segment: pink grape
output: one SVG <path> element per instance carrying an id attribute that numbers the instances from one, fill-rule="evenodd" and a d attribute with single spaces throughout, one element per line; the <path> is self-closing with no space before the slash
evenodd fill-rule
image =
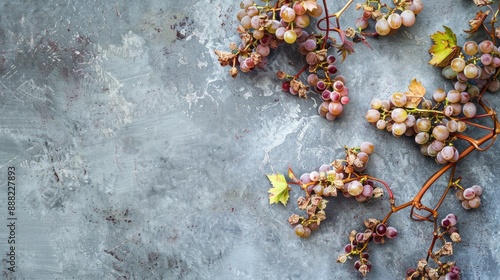
<path id="1" fill-rule="evenodd" d="M 303 44 L 304 44 L 304 48 L 308 51 L 312 51 L 316 49 L 317 45 L 316 40 L 311 39 L 307 39 Z"/>
<path id="2" fill-rule="evenodd" d="M 349 97 L 345 96 L 342 96 L 340 100 L 341 104 L 346 105 L 348 104 L 350 100 Z"/>
<path id="3" fill-rule="evenodd" d="M 478 196 L 480 196 L 482 194 L 482 190 L 483 191 L 481 186 L 477 185 L 472 185 L 474 186 L 469 187 L 475 191 L 475 195 Z"/>
<path id="4" fill-rule="evenodd" d="M 468 188 L 463 191 L 463 195 L 465 199 L 469 200 L 475 197 L 475 190 L 471 188 Z"/>
<path id="5" fill-rule="evenodd" d="M 395 238 L 398 234 L 398 231 L 393 227 L 387 227 L 385 235 L 387 238 L 391 239 Z"/>
<path id="6" fill-rule="evenodd" d="M 337 116 L 341 115 L 343 111 L 343 106 L 340 102 L 332 101 L 329 105 L 329 111 L 332 115 Z"/>

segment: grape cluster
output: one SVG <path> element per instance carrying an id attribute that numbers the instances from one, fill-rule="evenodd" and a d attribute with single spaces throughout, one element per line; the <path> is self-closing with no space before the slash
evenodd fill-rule
<path id="1" fill-rule="evenodd" d="M 500 88 L 500 82 L 495 75 L 500 67 L 500 52 L 491 40 L 484 40 L 478 44 L 474 41 L 466 41 L 459 56 L 453 59 L 450 64 L 442 69 L 442 74 L 445 78 L 450 79 L 455 81 L 454 86 L 457 91 L 463 91 L 469 87 L 483 88 L 484 86 L 488 84 L 488 91 L 493 92 L 497 92 Z"/>
<path id="2" fill-rule="evenodd" d="M 329 164 L 324 164 L 320 166 L 318 170 L 303 174 L 296 180 L 305 192 L 305 195 L 298 198 L 297 202 L 299 209 L 306 211 L 308 217 L 302 217 L 296 214 L 292 215 L 288 221 L 294 227 L 294 231 L 299 237 L 308 238 L 313 230 L 317 229 L 322 221 L 326 218 L 324 210 L 328 201 L 323 197 L 337 197 L 339 190 L 347 198 L 353 197 L 359 202 L 363 202 L 373 198 L 377 198 L 383 196 L 383 189 L 376 187 L 373 180 L 368 176 L 358 174 L 365 169 L 369 159 L 369 155 L 373 152 L 374 148 L 373 144 L 369 142 L 363 142 L 359 147 L 353 148 L 346 148 L 346 157 L 343 159 L 338 159 Z"/>
<path id="3" fill-rule="evenodd" d="M 393 227 L 391 227 L 384 223 L 376 219 L 371 218 L 364 221 L 364 224 L 366 228 L 364 232 L 351 231 L 349 236 L 350 244 L 345 245 L 343 254 L 338 257 L 337 262 L 344 263 L 346 260 L 354 255 L 358 255 L 359 259 L 354 264 L 355 269 L 359 271 L 364 277 L 371 270 L 372 266 L 371 262 L 368 260 L 370 255 L 366 252 L 368 243 L 371 241 L 378 244 L 382 244 L 385 242 L 385 238 L 392 239 L 398 236 L 398 231 Z"/>
<path id="4" fill-rule="evenodd" d="M 416 15 L 420 13 L 423 9 L 423 3 L 419 0 L 395 0 L 393 4 L 397 5 L 392 9 L 385 5 L 381 5 L 380 1 L 368 1 L 364 4 L 357 7 L 363 9 L 363 15 L 355 20 L 355 25 L 359 32 L 368 28 L 370 19 L 376 20 L 375 27 L 376 34 L 383 36 L 394 33 L 398 29 L 403 26 L 409 27 L 414 25 L 416 20 Z"/>
<path id="5" fill-rule="evenodd" d="M 455 138 L 455 134 L 464 132 L 468 125 L 462 120 L 473 118 L 477 112 L 477 107 L 471 100 L 479 94 L 474 87 L 467 91 L 451 90 L 447 92 L 441 89 L 437 89 L 432 95 L 433 102 L 430 100 L 419 101 L 418 108 L 415 103 L 409 102 L 410 98 L 407 94 L 399 92 L 393 93 L 389 100 L 385 100 L 373 99 L 370 104 L 370 108 L 365 115 L 366 120 L 374 125 L 381 130 L 386 130 L 392 133 L 395 137 L 399 137 L 403 135 L 414 137 L 415 142 L 420 145 L 420 149 L 423 155 L 434 157 L 438 163 L 443 164 L 450 162 L 456 162 L 459 157 L 459 152 L 453 144 Z"/>
<path id="6" fill-rule="evenodd" d="M 442 264 L 442 266 L 437 268 L 433 268 L 429 267 L 425 258 L 418 261 L 417 268 L 411 268 L 407 270 L 406 275 L 406 280 L 422 279 L 429 280 L 441 280 L 439 279 L 448 280 L 461 280 L 460 275 L 461 269 L 453 262 L 449 262 Z"/>
<path id="7" fill-rule="evenodd" d="M 480 197 L 483 191 L 481 186 L 477 185 L 474 185 L 470 187 L 465 189 L 461 189 L 457 190 L 456 195 L 456 196 L 461 202 L 463 208 L 467 210 L 478 208 L 481 204 L 481 199 Z"/>
<path id="8" fill-rule="evenodd" d="M 323 100 L 322 104 L 318 107 L 318 113 L 323 117 L 329 120 L 334 120 L 343 113 L 344 105 L 349 104 L 349 90 L 345 84 L 345 78 L 341 75 L 337 75 L 338 71 L 336 64 L 336 57 L 333 55 L 327 55 L 328 43 L 324 47 L 322 43 L 323 37 L 314 35 L 302 36 L 296 41 L 299 43 L 299 52 L 304 55 L 307 65 L 307 85 L 297 80 L 297 77 L 289 75 L 282 71 L 278 71 L 277 76 L 281 79 L 286 79 L 282 84 L 282 89 L 289 92 L 293 95 L 298 95 L 301 97 L 307 97 L 306 93 L 309 88 L 313 88 L 315 92 L 319 94 Z M 302 34 L 307 33 L 304 30 Z"/>
<path id="9" fill-rule="evenodd" d="M 237 28 L 241 41 L 239 45 L 234 42 L 230 44 L 230 52 L 215 50 L 218 59 L 222 66 L 230 66 L 230 73 L 233 78 L 237 76 L 240 69 L 243 72 L 248 72 L 256 67 L 263 68 L 267 65 L 267 58 L 272 49 L 276 49 L 280 43 L 285 42 L 292 45 L 299 37 L 309 36 L 306 32 L 301 29 L 308 27 L 312 17 L 318 17 L 323 13 L 323 8 L 319 5 L 314 4 L 313 6 L 306 9 L 302 1 L 279 1 L 274 5 L 269 5 L 269 1 L 265 1 L 265 6 L 258 6 L 253 0 L 243 0 L 240 4 L 240 9 L 237 13 L 236 17 L 240 24 Z M 239 64 L 239 70 L 235 67 Z"/>

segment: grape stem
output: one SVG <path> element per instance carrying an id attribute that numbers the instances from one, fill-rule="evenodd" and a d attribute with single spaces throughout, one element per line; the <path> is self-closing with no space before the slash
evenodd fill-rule
<path id="1" fill-rule="evenodd" d="M 317 23 L 317 28 L 320 30 L 325 31 L 325 36 L 322 45 L 322 49 L 325 49 L 327 41 L 329 37 L 329 32 L 331 31 L 335 31 L 339 33 L 340 33 L 340 25 L 339 18 L 352 3 L 355 0 L 350 0 L 337 12 L 333 14 L 329 14 L 328 11 L 326 0 L 323 0 L 324 11 L 325 13 L 325 17 L 321 18 Z M 335 28 L 330 28 L 330 20 L 331 16 L 336 18 L 336 23 L 337 27 Z M 320 26 L 323 21 L 326 21 L 326 29 Z"/>
<path id="2" fill-rule="evenodd" d="M 492 108 L 488 107 L 482 99 L 479 99 L 478 102 L 482 108 L 486 111 L 486 115 L 490 116 L 494 124 L 494 126 L 488 134 L 478 139 L 474 139 L 468 136 L 460 134 L 456 134 L 457 138 L 467 141 L 471 145 L 461 152 L 457 161 L 448 163 L 430 177 L 429 177 L 415 197 L 411 200 L 398 206 L 395 206 L 394 201 L 391 201 L 391 209 L 382 221 L 382 223 L 386 223 L 386 222 L 392 214 L 411 206 L 411 219 L 419 221 L 431 221 L 430 218 L 431 214 L 435 221 L 437 214 L 437 210 L 443 202 L 444 198 L 451 187 L 456 183 L 452 181 L 457 163 L 475 150 L 483 151 L 490 147 L 500 133 L 500 123 L 498 120 L 496 112 Z M 424 206 L 421 202 L 422 198 L 428 190 L 442 175 L 446 173 L 450 168 L 452 171 L 448 185 L 442 196 L 434 209 Z M 425 217 L 415 213 L 415 210 L 423 210 L 429 212 L 429 216 Z M 491 140 L 491 142 L 484 148 L 479 147 L 486 143 Z"/>
<path id="3" fill-rule="evenodd" d="M 308 64 L 307 64 L 303 66 L 295 76 L 293 76 L 293 79 L 298 79 L 299 77 L 309 66 Z"/>

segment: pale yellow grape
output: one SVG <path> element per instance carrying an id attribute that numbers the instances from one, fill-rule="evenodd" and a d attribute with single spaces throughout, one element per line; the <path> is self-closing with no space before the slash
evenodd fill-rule
<path id="1" fill-rule="evenodd" d="M 445 141 L 449 136 L 449 132 L 445 125 L 436 125 L 432 131 L 432 136 L 437 140 L 441 141 Z"/>
<path id="2" fill-rule="evenodd" d="M 436 89 L 433 93 L 432 98 L 437 102 L 443 102 L 446 98 L 446 92 L 442 89 Z"/>
<path id="3" fill-rule="evenodd" d="M 378 99 L 373 99 L 370 103 L 370 107 L 373 109 L 377 109 L 377 110 L 381 108 L 382 104 L 382 102 Z"/>
<path id="4" fill-rule="evenodd" d="M 479 207 L 481 205 L 481 201 L 480 197 L 477 197 L 477 196 L 473 198 L 468 201 L 469 206 L 474 209 Z"/>
<path id="5" fill-rule="evenodd" d="M 411 128 L 412 127 L 416 124 L 416 120 L 415 116 L 410 114 L 410 115 L 407 116 L 407 118 L 404 122 L 407 127 L 407 128 Z"/>
<path id="6" fill-rule="evenodd" d="M 365 153 L 369 155 L 373 153 L 375 148 L 373 143 L 366 141 L 361 143 L 360 148 L 361 152 Z"/>
<path id="7" fill-rule="evenodd" d="M 251 17 L 259 14 L 258 8 L 255 6 L 251 6 L 249 7 L 248 7 L 246 11 L 249 16 L 251 16 Z"/>
<path id="8" fill-rule="evenodd" d="M 457 124 L 458 122 L 458 126 L 457 131 L 460 132 L 460 133 L 465 131 L 467 127 L 466 123 L 462 121 L 458 121 Z"/>
<path id="9" fill-rule="evenodd" d="M 286 31 L 286 28 L 284 27 L 280 27 L 276 29 L 275 35 L 277 38 L 278 39 L 282 40 L 284 39 L 284 35 Z"/>
<path id="10" fill-rule="evenodd" d="M 431 121 L 429 119 L 425 118 L 419 118 L 418 120 L 417 118 L 416 124 L 417 130 L 420 132 L 425 132 L 429 131 L 432 125 Z"/>
<path id="11" fill-rule="evenodd" d="M 353 181 L 348 185 L 347 189 L 348 193 L 352 196 L 356 196 L 361 194 L 363 191 L 363 185 L 358 181 Z"/>
<path id="12" fill-rule="evenodd" d="M 447 100 L 452 103 L 459 103 L 461 99 L 461 93 L 459 91 L 455 90 L 450 90 L 447 94 Z"/>
<path id="13" fill-rule="evenodd" d="M 475 116 L 477 111 L 476 105 L 475 104 L 471 102 L 468 102 L 464 104 L 462 108 L 464 116 L 468 118 L 471 118 Z"/>
<path id="14" fill-rule="evenodd" d="M 365 118 L 368 122 L 373 123 L 378 122 L 376 121 L 380 120 L 380 112 L 378 110 L 374 109 L 370 109 L 366 112 L 365 117 Z"/>
<path id="15" fill-rule="evenodd" d="M 464 43 L 463 48 L 464 53 L 470 56 L 471 56 L 475 55 L 478 51 L 479 49 L 478 44 L 474 41 L 468 41 Z"/>
<path id="16" fill-rule="evenodd" d="M 420 150 L 421 154 L 423 154 L 425 156 L 431 156 L 428 153 L 428 148 L 430 145 L 430 143 L 428 142 L 420 146 Z"/>
<path id="17" fill-rule="evenodd" d="M 272 34 L 275 34 L 277 29 L 280 27 L 281 27 L 281 25 L 280 21 L 276 20 L 271 20 L 269 25 L 267 28 L 267 31 Z"/>
<path id="18" fill-rule="evenodd" d="M 418 144 L 424 144 L 428 142 L 430 138 L 430 137 L 429 133 L 425 132 L 420 132 L 415 135 L 415 142 Z"/>
<path id="19" fill-rule="evenodd" d="M 449 117 L 452 116 L 454 111 L 452 106 L 448 105 L 443 108 L 443 113 L 444 111 L 445 116 Z"/>
<path id="20" fill-rule="evenodd" d="M 400 92 L 396 92 L 392 94 L 390 99 L 391 99 L 392 104 L 397 107 L 403 107 L 405 106 L 407 102 L 407 98 L 405 94 Z"/>
<path id="21" fill-rule="evenodd" d="M 386 121 L 381 119 L 376 122 L 376 127 L 380 130 L 384 130 L 386 127 Z"/>
<path id="22" fill-rule="evenodd" d="M 445 146 L 440 152 L 440 153 L 445 160 L 448 161 L 452 159 L 454 155 L 455 151 L 456 148 L 455 148 L 451 146 Z"/>
<path id="23" fill-rule="evenodd" d="M 416 14 L 419 14 L 423 9 L 423 2 L 422 4 L 421 0 L 413 0 L 413 2 L 411 6 L 410 5 L 410 9 Z"/>
<path id="24" fill-rule="evenodd" d="M 449 104 L 449 105 L 452 109 L 453 111 L 452 116 L 458 116 L 462 111 L 462 105 L 459 103 L 452 103 L 454 104 Z"/>
<path id="25" fill-rule="evenodd" d="M 384 100 L 386 99 L 382 100 L 381 101 L 381 107 L 382 109 L 387 111 L 388 110 L 390 109 L 391 105 L 389 100 Z"/>
<path id="26" fill-rule="evenodd" d="M 282 11 L 280 15 L 282 20 L 289 23 L 290 22 L 294 21 L 294 20 L 296 16 L 295 12 L 293 8 L 287 7 Z"/>
<path id="27" fill-rule="evenodd" d="M 241 22 L 241 20 L 244 16 L 248 15 L 247 14 L 246 10 L 242 9 L 240 9 L 237 14 L 237 20 Z"/>
<path id="28" fill-rule="evenodd" d="M 442 164 L 446 164 L 448 163 L 448 159 L 447 161 L 443 156 L 441 152 L 438 152 L 435 159 L 437 163 Z"/>
<path id="29" fill-rule="evenodd" d="M 467 210 L 470 210 L 471 208 L 471 206 L 469 204 L 469 200 L 463 200 L 462 203 L 462 207 Z"/>
<path id="30" fill-rule="evenodd" d="M 401 108 L 396 108 L 392 111 L 391 116 L 391 118 L 396 122 L 397 122 L 401 123 L 405 121 L 408 115 L 406 111 L 407 110 L 405 110 Z"/>
<path id="31" fill-rule="evenodd" d="M 476 66 L 477 65 L 471 64 L 467 64 L 469 65 L 466 65 L 463 71 L 464 75 L 468 78 L 471 79 L 476 77 L 477 75 L 478 77 L 478 72 L 479 72 Z"/>
<path id="32" fill-rule="evenodd" d="M 395 122 L 392 127 L 392 132 L 394 136 L 398 137 L 403 135 L 404 134 L 405 134 L 407 128 L 404 122 Z"/>
<path id="33" fill-rule="evenodd" d="M 402 18 L 399 14 L 395 13 L 392 13 L 387 19 L 389 25 L 391 29 L 398 29 L 401 27 L 402 23 Z"/>
<path id="34" fill-rule="evenodd" d="M 247 15 L 245 16 L 241 19 L 241 25 L 246 29 L 250 29 L 252 27 L 251 22 L 251 17 Z"/>
<path id="35" fill-rule="evenodd" d="M 265 33 L 263 30 L 254 30 L 252 34 L 253 37 L 258 40 L 264 37 Z"/>
<path id="36" fill-rule="evenodd" d="M 294 21 L 297 26 L 301 28 L 306 28 L 310 23 L 310 19 L 308 15 L 306 14 L 302 15 L 297 15 Z"/>
<path id="37" fill-rule="evenodd" d="M 454 120 L 451 120 L 446 123 L 446 126 L 449 132 L 453 133 L 457 131 L 458 127 L 458 122 Z"/>
<path id="38" fill-rule="evenodd" d="M 402 23 L 404 26 L 409 27 L 414 25 L 416 20 L 416 18 L 414 12 L 410 10 L 406 10 L 401 13 Z"/>
<path id="39" fill-rule="evenodd" d="M 240 7 L 243 9 L 246 9 L 254 4 L 254 1 L 252 0 L 244 0 L 240 3 Z"/>
<path id="40" fill-rule="evenodd" d="M 466 63 L 464 59 L 460 57 L 457 57 L 452 60 L 450 65 L 452 70 L 456 72 L 462 72 L 464 69 L 466 65 Z"/>
<path id="41" fill-rule="evenodd" d="M 317 5 L 317 7 L 311 11 L 309 10 L 307 10 L 307 14 L 311 16 L 316 18 L 320 16 L 321 16 L 322 12 L 323 14 L 323 9 L 321 5 Z"/>
<path id="42" fill-rule="evenodd" d="M 378 34 L 382 36 L 384 36 L 390 33 L 391 29 L 387 20 L 385 19 L 381 19 L 379 20 L 378 20 L 375 26 L 375 29 Z"/>

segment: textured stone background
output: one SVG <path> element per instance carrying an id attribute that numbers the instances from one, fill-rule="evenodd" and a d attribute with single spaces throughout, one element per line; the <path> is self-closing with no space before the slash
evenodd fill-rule
<path id="1" fill-rule="evenodd" d="M 342 265 L 335 263 L 351 229 L 362 229 L 362 220 L 371 217 L 382 218 L 389 209 L 387 199 L 362 204 L 339 198 L 328 204 L 328 218 L 308 241 L 297 238 L 287 224 L 287 216 L 297 212 L 292 202 L 285 208 L 279 205 L 268 206 L 266 173 L 285 172 L 290 164 L 297 173 L 306 172 L 343 155 L 343 146 L 369 141 L 377 145 L 367 172 L 390 183 L 399 203 L 411 199 L 426 179 L 439 168 L 432 160 L 421 156 L 412 138 L 397 139 L 370 126 L 363 118 L 369 102 L 374 97 L 385 98 L 395 90 L 404 90 L 412 78 L 418 78 L 431 92 L 438 87 L 450 89 L 451 85 L 440 77 L 439 71 L 428 65 L 429 35 L 447 25 L 458 33 L 459 42 L 464 43 L 463 31 L 477 10 L 470 0 L 425 1 L 425 8 L 413 28 L 401 30 L 396 36 L 369 41 L 375 50 L 357 44 L 355 54 L 339 67 L 351 91 L 351 102 L 342 118 L 331 123 L 316 114 L 317 97 L 304 100 L 282 93 L 274 74 L 277 69 L 293 72 L 301 68 L 298 58 L 291 54 L 273 54 L 267 70 L 249 73 L 234 80 L 218 64 L 212 49 L 226 49 L 229 42 L 237 40 L 235 16 L 238 6 L 237 1 L 224 0 L 176 1 L 69 1 L 1 1 L 0 30 L 0 169 L 5 183 L 7 166 L 15 166 L 17 173 L 16 273 L 7 272 L 7 226 L 0 226 L 2 279 L 361 279 L 351 263 Z M 484 185 L 483 204 L 479 210 L 466 212 L 452 196 L 444 201 L 441 214 L 457 213 L 463 242 L 455 246 L 454 258 L 463 270 L 463 279 L 499 279 L 499 228 L 495 219 L 500 214 L 498 182 L 499 145 L 495 143 L 486 153 L 475 152 L 456 169 L 466 185 Z M 411 222 L 405 210 L 391 217 L 390 223 L 399 229 L 400 236 L 382 246 L 372 246 L 371 257 L 374 267 L 369 279 L 402 279 L 406 268 L 415 266 L 418 259 L 425 257 L 432 230 L 432 224 Z M 7 225 L 7 191 L 5 184 L 0 193 L 0 215 Z M 344 26 L 352 25 L 355 11 L 352 7 L 342 20 Z M 426 202 L 438 199 L 439 185 L 426 196 Z M 498 96 L 487 97 L 494 107 L 500 108 Z M 343 1 L 330 1 L 330 10 L 337 10 Z"/>

